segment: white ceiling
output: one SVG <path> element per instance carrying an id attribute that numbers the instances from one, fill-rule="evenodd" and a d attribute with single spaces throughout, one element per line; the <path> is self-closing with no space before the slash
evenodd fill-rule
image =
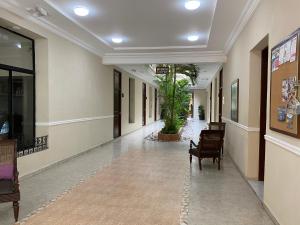
<path id="1" fill-rule="evenodd" d="M 206 72 L 202 72 L 198 81 L 198 88 L 205 88 L 222 63 L 226 62 L 226 55 L 241 31 L 253 14 L 260 0 L 200 0 L 202 6 L 194 11 L 189 11 L 184 8 L 185 0 L 0 0 L 0 7 L 33 21 L 81 46 L 98 55 L 103 57 L 103 63 L 117 65 L 128 71 L 137 70 L 143 70 L 145 64 L 172 63 L 199 63 Z M 77 17 L 72 10 L 77 6 L 86 6 L 91 11 L 87 17 Z M 40 7 L 48 12 L 47 16 L 39 17 L 32 15 L 32 9 Z M 186 37 L 191 34 L 198 34 L 201 38 L 195 42 L 189 42 Z M 124 42 L 120 44 L 112 44 L 111 37 L 124 37 Z M 148 72 L 148 77 L 152 76 Z"/>
<path id="2" fill-rule="evenodd" d="M 194 11 L 189 11 L 184 8 L 184 4 L 186 0 L 1 0 L 0 6 L 2 5 L 10 10 L 23 10 L 27 15 L 26 9 L 38 7 L 42 7 L 48 11 L 48 16 L 36 19 L 41 21 L 55 29 L 64 33 L 69 33 L 92 48 L 100 54 L 98 55 L 125 53 L 181 52 L 224 52 L 237 30 L 244 20 L 249 18 L 260 0 L 200 0 L 201 4 L 200 8 Z M 90 9 L 90 14 L 86 17 L 79 17 L 74 14 L 73 9 L 77 6 L 85 6 Z M 124 42 L 120 44 L 113 44 L 110 39 L 115 36 L 119 36 L 124 38 Z M 187 36 L 191 34 L 198 34 L 200 37 L 198 41 L 194 42 L 187 41 Z"/>

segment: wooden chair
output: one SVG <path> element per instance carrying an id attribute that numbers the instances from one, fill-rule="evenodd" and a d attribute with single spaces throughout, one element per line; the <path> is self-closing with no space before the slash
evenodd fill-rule
<path id="1" fill-rule="evenodd" d="M 205 158 L 212 158 L 214 163 L 216 158 L 217 160 L 218 158 L 218 170 L 220 170 L 221 153 L 221 149 L 223 144 L 224 131 L 220 130 L 202 130 L 200 136 L 200 140 L 198 145 L 197 145 L 191 140 L 190 144 L 190 148 L 189 152 L 190 156 L 190 163 L 192 163 L 192 156 L 194 156 L 198 157 L 199 161 L 199 167 L 202 171 L 202 167 L 201 160 Z"/>
<path id="2" fill-rule="evenodd" d="M 19 207 L 20 195 L 18 178 L 17 161 L 17 147 L 16 140 L 2 140 L 0 143 L 0 203 L 13 202 L 14 214 L 15 221 L 18 221 L 19 211 Z"/>
<path id="3" fill-rule="evenodd" d="M 218 122 L 211 122 L 208 124 L 209 130 L 220 130 L 224 131 L 224 134 L 223 138 L 224 140 L 225 133 L 226 123 Z M 223 156 L 224 151 L 224 147 L 222 144 L 222 149 L 221 151 Z"/>
<path id="4" fill-rule="evenodd" d="M 224 130 L 225 132 L 226 123 L 218 122 L 211 122 L 208 124 L 209 130 Z"/>

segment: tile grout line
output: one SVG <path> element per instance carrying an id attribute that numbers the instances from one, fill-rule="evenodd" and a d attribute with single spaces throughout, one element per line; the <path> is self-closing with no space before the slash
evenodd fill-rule
<path id="1" fill-rule="evenodd" d="M 189 210 L 190 196 L 191 178 L 191 173 L 189 165 L 188 167 L 187 165 L 186 172 L 184 183 L 184 189 L 182 197 L 181 207 L 180 216 L 180 225 L 188 225 L 188 218 Z"/>

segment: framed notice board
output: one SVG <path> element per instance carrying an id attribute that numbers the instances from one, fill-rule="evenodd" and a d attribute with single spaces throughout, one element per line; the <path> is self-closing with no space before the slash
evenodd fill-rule
<path id="1" fill-rule="evenodd" d="M 299 29 L 273 48 L 271 54 L 272 58 L 271 59 L 272 64 L 271 71 L 270 104 L 270 129 L 294 137 L 300 138 L 300 118 L 297 112 L 297 104 L 299 107 L 299 94 L 298 90 L 299 78 L 299 49 L 300 29 Z"/>

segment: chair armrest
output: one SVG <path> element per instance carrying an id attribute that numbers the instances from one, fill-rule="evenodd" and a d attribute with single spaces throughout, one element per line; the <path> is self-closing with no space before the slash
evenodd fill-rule
<path id="1" fill-rule="evenodd" d="M 190 140 L 190 149 L 194 148 L 193 147 L 194 145 L 194 147 L 198 148 L 198 144 L 197 146 L 193 141 L 194 140 Z"/>

